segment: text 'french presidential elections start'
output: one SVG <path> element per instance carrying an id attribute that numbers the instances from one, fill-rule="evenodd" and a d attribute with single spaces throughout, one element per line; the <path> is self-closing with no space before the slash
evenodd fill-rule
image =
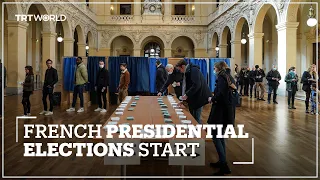
<path id="1" fill-rule="evenodd" d="M 201 125 L 148 125 L 142 125 L 138 124 L 132 125 L 106 125 L 106 126 L 90 124 L 69 125 L 51 124 L 47 125 L 39 124 L 24 124 L 24 139 L 36 138 L 37 139 L 45 138 L 52 139 L 64 139 L 76 137 L 77 138 L 86 138 L 91 139 L 98 138 L 102 138 L 101 129 L 105 129 L 106 134 L 105 135 L 106 140 L 118 138 L 119 139 L 168 139 L 172 138 L 179 139 L 189 139 L 212 138 L 212 132 L 216 130 L 216 138 L 247 138 L 250 136 L 243 131 L 244 125 L 237 125 L 237 134 L 233 125 L 227 125 L 224 135 L 223 132 L 223 125 L 211 125 L 207 124 Z M 89 157 L 96 156 L 101 157 L 105 156 L 130 157 L 135 155 L 135 148 L 138 147 L 138 156 L 145 157 L 149 155 L 149 148 L 153 148 L 153 157 L 166 156 L 196 156 L 195 149 L 200 147 L 200 144 L 196 142 L 165 143 L 138 143 L 138 145 L 132 142 L 124 142 L 126 143 L 120 142 L 92 143 L 46 143 L 45 145 L 42 143 L 24 143 L 24 157 L 55 157 L 59 156 L 66 157 L 71 156 L 75 152 L 75 156 L 85 156 Z M 190 153 L 186 153 L 186 149 L 191 150 Z M 158 154 L 161 148 L 162 153 Z"/>

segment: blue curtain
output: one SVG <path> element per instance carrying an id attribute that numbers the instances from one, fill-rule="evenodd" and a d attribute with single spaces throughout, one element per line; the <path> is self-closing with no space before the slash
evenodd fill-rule
<path id="1" fill-rule="evenodd" d="M 214 64 L 220 61 L 222 61 L 226 62 L 229 67 L 230 67 L 230 59 L 226 58 L 210 58 L 209 61 L 209 86 L 211 91 L 214 92 L 215 87 L 216 75 L 214 72 Z"/>
<path id="2" fill-rule="evenodd" d="M 160 61 L 164 67 L 165 66 L 168 64 L 168 59 L 166 58 L 149 58 L 149 71 L 150 79 L 149 77 L 150 89 L 150 93 L 157 93 L 156 90 L 156 69 L 157 71 L 156 65 L 156 61 L 159 60 L 160 60 Z"/>
<path id="3" fill-rule="evenodd" d="M 149 92 L 149 65 L 148 58 L 146 57 L 128 57 L 128 64 L 127 62 L 128 67 L 127 68 L 130 73 L 130 83 L 128 91 L 131 92 Z"/>
<path id="4" fill-rule="evenodd" d="M 63 78 L 64 90 L 67 91 L 73 91 L 74 89 L 75 72 L 76 66 L 76 57 L 64 57 L 63 62 L 63 73 L 64 77 Z"/>
<path id="5" fill-rule="evenodd" d="M 206 59 L 200 59 L 194 58 L 190 58 L 188 62 L 189 63 L 193 63 L 191 64 L 198 65 L 200 68 L 200 70 L 206 80 L 206 82 L 208 82 L 208 78 L 207 67 L 207 63 Z"/>
<path id="6" fill-rule="evenodd" d="M 86 85 L 86 90 L 89 91 L 94 91 L 94 89 L 96 81 L 97 74 L 99 70 L 99 61 L 101 61 L 102 60 L 105 64 L 105 57 L 99 56 L 89 56 L 87 62 L 88 76 L 88 80 L 89 82 L 87 86 Z"/>
<path id="7" fill-rule="evenodd" d="M 120 76 L 120 64 L 123 63 L 128 63 L 128 57 L 121 56 L 119 57 L 109 57 L 108 60 L 109 79 L 109 91 L 113 93 L 115 93 L 119 84 Z"/>

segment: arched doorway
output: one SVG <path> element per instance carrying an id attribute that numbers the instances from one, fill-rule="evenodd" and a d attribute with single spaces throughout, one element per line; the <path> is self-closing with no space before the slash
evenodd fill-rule
<path id="1" fill-rule="evenodd" d="M 173 40 L 171 47 L 172 51 L 172 57 L 179 58 L 190 57 L 194 57 L 194 44 L 192 40 L 188 37 L 184 36 L 180 36 Z"/>
<path id="2" fill-rule="evenodd" d="M 212 57 L 214 57 L 218 58 L 219 56 L 219 40 L 217 32 L 216 31 L 213 35 L 212 40 Z"/>
<path id="3" fill-rule="evenodd" d="M 111 56 L 133 56 L 133 48 L 134 46 L 132 40 L 126 36 L 118 36 L 112 40 L 111 47 Z"/>
<path id="4" fill-rule="evenodd" d="M 231 34 L 230 30 L 228 26 L 226 26 L 223 31 L 221 37 L 221 41 L 219 47 L 219 57 L 227 58 L 231 58 Z"/>
<path id="5" fill-rule="evenodd" d="M 160 38 L 156 36 L 149 36 L 142 41 L 141 46 L 141 56 L 148 57 L 163 57 L 164 55 L 164 44 Z"/>

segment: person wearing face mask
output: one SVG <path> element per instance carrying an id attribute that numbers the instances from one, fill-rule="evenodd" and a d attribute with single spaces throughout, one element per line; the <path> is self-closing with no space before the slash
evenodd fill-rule
<path id="1" fill-rule="evenodd" d="M 306 95 L 305 105 L 306 107 L 306 113 L 309 113 L 309 104 L 311 93 L 311 85 L 317 81 L 316 65 L 314 64 L 309 67 L 308 71 L 305 71 L 302 76 L 301 81 L 301 82 L 303 85 L 302 90 L 305 91 Z"/>
<path id="2" fill-rule="evenodd" d="M 264 70 L 259 67 L 259 65 L 256 65 L 255 68 L 255 84 L 256 82 L 255 87 L 255 89 L 257 97 L 257 100 L 265 101 L 264 97 L 265 87 L 263 81 L 263 79 L 265 76 Z M 260 94 L 259 96 L 258 87 L 260 90 Z"/>
<path id="3" fill-rule="evenodd" d="M 160 93 L 161 89 L 167 80 L 168 79 L 168 75 L 165 69 L 165 68 L 159 60 L 157 60 L 156 63 L 157 70 L 156 73 L 156 89 L 158 93 L 159 91 Z M 163 94 L 166 94 L 166 91 L 164 91 Z"/>
<path id="4" fill-rule="evenodd" d="M 124 98 L 128 95 L 128 89 L 130 81 L 130 74 L 128 70 L 127 69 L 127 65 L 125 63 L 121 63 L 123 64 L 120 64 L 121 73 L 120 77 L 120 81 L 119 85 L 117 89 L 119 93 L 119 99 L 120 103 L 122 102 Z"/>
<path id="5" fill-rule="evenodd" d="M 170 84 L 172 84 L 173 87 L 176 95 L 178 99 L 182 94 L 182 79 L 183 74 L 176 68 L 171 64 L 167 64 L 166 69 L 166 70 L 168 73 L 168 78 L 164 85 L 162 87 L 159 93 L 158 92 L 158 96 L 162 96 L 163 92 L 165 92 Z"/>
<path id="6" fill-rule="evenodd" d="M 99 71 L 97 75 L 95 87 L 95 91 L 97 92 L 98 105 L 100 106 L 98 108 L 93 111 L 97 112 L 106 113 L 107 111 L 107 100 L 106 98 L 107 88 L 109 84 L 109 78 L 108 71 L 105 67 L 104 61 L 100 60 L 99 63 Z M 101 97 L 102 95 L 103 103 L 103 108 L 102 105 Z"/>
<path id="7" fill-rule="evenodd" d="M 286 85 L 286 89 L 288 92 L 288 109 L 296 109 L 294 105 L 295 96 L 296 92 L 298 89 L 297 85 L 298 81 L 298 77 L 295 70 L 296 70 L 295 67 L 291 67 L 289 70 L 289 71 L 285 78 Z"/>
<path id="8" fill-rule="evenodd" d="M 180 72 L 184 74 L 183 76 L 182 89 L 182 96 L 178 98 L 182 101 L 186 101 L 188 104 L 190 113 L 196 120 L 199 124 L 202 124 L 201 117 L 202 107 L 207 104 L 209 103 L 209 98 L 213 96 L 209 88 L 203 75 L 200 70 L 200 67 L 191 63 L 188 64 L 185 60 L 181 60 L 177 63 L 176 67 Z M 181 102 L 177 105 L 183 107 Z"/>
<path id="9" fill-rule="evenodd" d="M 279 72 L 278 72 L 276 67 L 274 64 L 272 70 L 268 72 L 266 79 L 268 80 L 268 87 L 269 85 L 268 94 L 268 102 L 270 105 L 271 98 L 271 94 L 273 90 L 273 102 L 274 104 L 278 104 L 278 102 L 276 100 L 277 95 L 277 91 L 279 84 L 280 79 L 281 81 L 281 76 Z"/>
<path id="10" fill-rule="evenodd" d="M 75 107 L 77 99 L 77 95 L 79 94 L 80 102 L 80 107 L 78 111 L 77 112 L 79 113 L 84 112 L 84 101 L 83 94 L 85 86 L 85 85 L 88 81 L 88 75 L 86 66 L 84 65 L 81 57 L 78 57 L 76 61 L 77 67 L 76 66 L 75 79 L 75 85 L 73 94 L 73 98 L 72 107 L 66 110 L 67 112 L 71 112 L 75 111 Z"/>

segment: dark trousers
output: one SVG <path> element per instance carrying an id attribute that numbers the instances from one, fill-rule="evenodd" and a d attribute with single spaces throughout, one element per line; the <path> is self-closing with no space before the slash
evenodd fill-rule
<path id="1" fill-rule="evenodd" d="M 107 99 L 106 97 L 107 89 L 104 90 L 104 92 L 101 92 L 103 87 L 98 87 L 97 90 L 97 96 L 99 108 L 102 108 L 102 104 L 101 97 L 102 96 L 103 101 L 104 105 L 103 103 L 103 109 L 107 109 Z"/>
<path id="2" fill-rule="evenodd" d="M 254 88 L 254 84 L 250 84 L 250 96 L 252 96 L 252 93 Z M 256 92 L 253 93 L 255 93 L 254 95 L 256 98 Z"/>
<path id="3" fill-rule="evenodd" d="M 84 89 L 84 85 L 77 85 L 74 87 L 73 98 L 72 106 L 74 109 L 77 100 L 77 96 L 79 93 L 80 103 L 80 107 L 83 108 L 84 106 L 84 100 L 83 95 Z"/>
<path id="4" fill-rule="evenodd" d="M 178 86 L 174 88 L 175 93 L 178 99 L 179 99 L 180 96 L 182 96 L 182 87 L 180 86 Z"/>
<path id="5" fill-rule="evenodd" d="M 242 94 L 247 95 L 248 95 L 249 84 L 249 80 L 244 80 L 243 83 L 244 89 L 244 93 Z M 243 91 L 239 92 L 242 93 L 242 92 Z M 241 88 L 242 90 L 242 87 Z"/>
<path id="6" fill-rule="evenodd" d="M 309 105 L 311 93 L 311 88 L 309 91 L 309 89 L 305 91 L 306 95 L 305 106 L 306 106 L 306 110 L 310 109 L 309 108 Z"/>
<path id="7" fill-rule="evenodd" d="M 226 163 L 226 148 L 225 139 L 223 138 L 216 138 L 217 132 L 218 131 L 214 131 L 213 134 L 213 141 L 215 145 L 217 153 L 218 153 L 219 158 L 219 162 L 222 163 Z M 225 126 L 222 131 L 223 136 L 225 132 Z"/>
<path id="8" fill-rule="evenodd" d="M 294 103 L 296 91 L 294 90 L 292 91 L 288 91 L 288 103 L 289 107 L 291 102 L 293 107 L 294 105 Z"/>
<path id="9" fill-rule="evenodd" d="M 278 86 L 270 86 L 269 84 L 268 95 L 268 101 L 272 100 L 271 99 L 271 95 L 273 91 L 273 101 L 276 101 L 277 93 Z"/>
<path id="10" fill-rule="evenodd" d="M 53 88 L 44 87 L 43 90 L 43 95 L 42 102 L 43 100 L 44 111 L 47 111 L 47 96 L 49 96 L 50 107 L 49 111 L 53 112 L 51 111 L 53 111 Z"/>
<path id="11" fill-rule="evenodd" d="M 23 91 L 23 95 L 22 102 L 24 110 L 24 115 L 26 115 L 31 112 L 31 109 L 30 96 L 32 93 L 31 91 Z"/>
<path id="12" fill-rule="evenodd" d="M 202 107 L 198 108 L 199 109 L 194 109 L 189 107 L 190 114 L 194 117 L 199 124 L 202 124 L 201 117 Z"/>

